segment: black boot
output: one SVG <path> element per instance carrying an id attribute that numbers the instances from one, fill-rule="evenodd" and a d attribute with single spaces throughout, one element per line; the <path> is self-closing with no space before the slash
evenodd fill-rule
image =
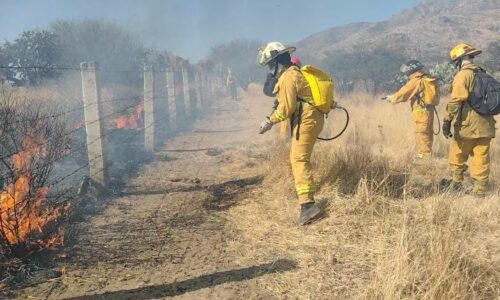
<path id="1" fill-rule="evenodd" d="M 321 214 L 321 211 L 319 207 L 313 203 L 307 203 L 301 205 L 301 210 L 300 215 L 297 221 L 297 226 L 301 226 L 305 225 L 309 223 Z"/>
<path id="2" fill-rule="evenodd" d="M 441 180 L 438 185 L 438 190 L 440 191 L 459 192 L 463 191 L 463 186 L 461 182 L 454 181 L 449 179 L 441 179 Z"/>

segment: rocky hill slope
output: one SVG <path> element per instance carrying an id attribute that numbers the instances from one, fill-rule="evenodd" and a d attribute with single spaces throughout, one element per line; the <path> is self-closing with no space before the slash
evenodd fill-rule
<path id="1" fill-rule="evenodd" d="M 419 58 L 427 62 L 432 62 L 446 60 L 448 51 L 454 44 L 464 41 L 486 50 L 486 57 L 494 55 L 487 49 L 500 42 L 500 0 L 423 0 L 420 4 L 413 8 L 404 11 L 386 21 L 374 23 L 357 23 L 329 29 L 312 35 L 301 41 L 297 45 L 300 50 L 299 54 L 322 60 L 336 51 L 355 51 L 381 48 L 402 53 L 408 57 Z"/>

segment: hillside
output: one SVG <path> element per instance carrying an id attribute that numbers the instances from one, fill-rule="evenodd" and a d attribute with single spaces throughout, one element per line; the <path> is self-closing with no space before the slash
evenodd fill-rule
<path id="1" fill-rule="evenodd" d="M 297 45 L 301 55 L 320 60 L 329 56 L 331 51 L 354 51 L 358 49 L 368 50 L 378 48 L 382 48 L 401 53 L 408 57 L 419 58 L 427 62 L 441 61 L 447 59 L 447 54 L 451 46 L 458 42 L 465 41 L 486 50 L 489 44 L 500 41 L 500 1 L 496 0 L 423 0 L 420 4 L 413 8 L 404 11 L 386 21 L 373 23 L 356 23 L 340 27 L 336 27 L 312 35 L 299 42 Z"/>

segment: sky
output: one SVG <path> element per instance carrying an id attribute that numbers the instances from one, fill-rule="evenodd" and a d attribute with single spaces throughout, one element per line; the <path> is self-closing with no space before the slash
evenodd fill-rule
<path id="1" fill-rule="evenodd" d="M 403 10 L 415 6 L 420 0 L 242 0 L 14 0 L 0 0 L 0 6 L 3 12 L 0 18 L 0 40 L 13 40 L 22 30 L 46 28 L 52 21 L 61 19 L 68 20 L 94 19 L 110 21 L 122 26 L 137 36 L 146 46 L 171 51 L 178 55 L 194 60 L 202 59 L 216 45 L 236 39 L 249 39 L 263 42 L 272 41 L 281 41 L 285 43 L 294 43 L 314 33 L 338 26 L 360 21 L 382 21 Z"/>

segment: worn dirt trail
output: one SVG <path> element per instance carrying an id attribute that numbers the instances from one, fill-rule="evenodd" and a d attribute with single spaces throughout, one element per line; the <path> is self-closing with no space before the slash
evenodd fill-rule
<path id="1" fill-rule="evenodd" d="M 141 170 L 139 175 L 128 184 L 123 196 L 112 200 L 102 213 L 93 217 L 83 230 L 77 241 L 67 252 L 66 273 L 58 279 L 46 281 L 22 291 L 18 294 L 19 299 L 33 298 L 50 299 L 155 299 L 167 297 L 183 299 L 267 299 L 272 297 L 256 285 L 256 278 L 271 273 L 288 271 L 294 267 L 292 261 L 280 260 L 244 265 L 236 263 L 239 254 L 227 247 L 230 235 L 225 234 L 228 209 L 239 201 L 249 189 L 261 182 L 264 171 L 260 163 L 264 160 L 267 147 L 265 141 L 271 136 L 259 136 L 256 131 L 259 121 L 266 112 L 261 110 L 267 107 L 257 88 L 253 88 L 236 102 L 225 99 L 212 102 L 212 113 L 204 119 L 193 124 L 191 128 L 171 139 L 156 155 L 156 159 Z"/>

